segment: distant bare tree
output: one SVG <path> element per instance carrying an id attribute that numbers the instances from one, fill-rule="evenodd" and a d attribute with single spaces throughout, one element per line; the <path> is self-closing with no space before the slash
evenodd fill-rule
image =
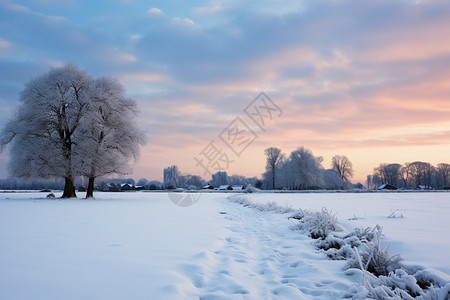
<path id="1" fill-rule="evenodd" d="M 322 164 L 324 160 L 324 157 L 322 156 L 317 156 L 316 159 L 317 163 L 321 168 L 322 166 Z"/>
<path id="2" fill-rule="evenodd" d="M 411 176 L 414 182 L 416 187 L 421 186 L 419 185 L 425 184 L 425 179 L 426 173 L 427 163 L 419 161 L 415 161 L 415 162 L 409 164 L 411 172 Z"/>
<path id="3" fill-rule="evenodd" d="M 235 174 L 230 176 L 229 176 L 228 180 L 230 185 L 246 185 L 247 183 L 247 178 L 244 176 Z"/>
<path id="4" fill-rule="evenodd" d="M 345 156 L 341 155 L 337 155 L 332 158 L 332 160 L 331 167 L 339 174 L 341 178 L 343 183 L 349 181 L 350 178 L 353 177 L 353 167 L 351 161 Z"/>
<path id="5" fill-rule="evenodd" d="M 312 151 L 303 147 L 301 147 L 296 150 L 292 152 L 287 162 L 288 170 L 290 170 L 291 176 L 293 180 L 293 184 L 295 188 L 304 189 L 323 187 L 324 183 L 323 181 L 322 170 L 319 165 L 316 158 L 313 154 Z"/>
<path id="6" fill-rule="evenodd" d="M 229 184 L 229 178 L 226 171 L 219 171 L 213 174 L 212 173 L 211 185 L 215 187 L 219 187 L 220 185 L 224 185 Z"/>
<path id="7" fill-rule="evenodd" d="M 197 175 L 193 175 L 189 177 L 186 183 L 187 187 L 194 187 L 198 189 L 200 189 L 205 185 L 205 181 L 199 176 Z"/>
<path id="8" fill-rule="evenodd" d="M 411 167 L 409 162 L 407 162 L 401 167 L 399 171 L 399 175 L 403 183 L 405 188 L 409 187 L 408 186 L 408 183 L 411 177 Z"/>
<path id="9" fill-rule="evenodd" d="M 372 184 L 374 188 L 376 188 L 380 186 L 383 182 L 383 181 L 378 174 L 377 175 L 376 173 L 372 175 Z"/>
<path id="10" fill-rule="evenodd" d="M 168 189 L 177 188 L 179 183 L 179 178 L 181 175 L 181 173 L 176 165 L 175 165 L 168 167 L 163 170 L 163 180 L 164 180 L 163 184 L 165 189 Z"/>
<path id="11" fill-rule="evenodd" d="M 383 163 L 373 170 L 376 172 L 374 173 L 378 175 L 382 182 L 383 183 L 391 184 L 392 185 L 396 185 L 397 181 L 400 177 L 400 173 L 401 165 L 396 163 L 389 164 Z"/>
<path id="12" fill-rule="evenodd" d="M 425 188 L 428 189 L 431 187 L 432 183 L 432 178 L 435 173 L 436 170 L 435 167 L 430 164 L 431 163 L 426 162 L 425 165 L 424 170 Z"/>
<path id="13" fill-rule="evenodd" d="M 439 163 L 437 166 L 437 169 L 438 173 L 442 180 L 444 188 L 448 186 L 448 181 L 450 174 L 450 164 L 443 163 Z"/>
<path id="14" fill-rule="evenodd" d="M 366 179 L 367 189 L 371 189 L 372 187 L 372 175 L 367 175 Z"/>
<path id="15" fill-rule="evenodd" d="M 324 185 L 326 189 L 330 190 L 334 190 L 343 189 L 344 186 L 342 180 L 341 176 L 333 169 L 323 170 L 323 175 Z"/>
<path id="16" fill-rule="evenodd" d="M 278 167 L 280 164 L 284 159 L 284 154 L 282 154 L 280 149 L 274 147 L 270 147 L 270 148 L 265 149 L 264 153 L 265 153 L 267 159 L 266 162 L 266 171 L 270 173 L 271 174 L 272 182 L 272 189 L 275 189 L 276 185 L 276 174 Z"/>
<path id="17" fill-rule="evenodd" d="M 384 170 L 386 182 L 393 185 L 397 185 L 397 180 L 399 179 L 400 175 L 400 173 L 401 165 L 397 163 L 391 163 L 393 164 L 388 164 L 384 166 L 385 170 L 385 172 Z"/>

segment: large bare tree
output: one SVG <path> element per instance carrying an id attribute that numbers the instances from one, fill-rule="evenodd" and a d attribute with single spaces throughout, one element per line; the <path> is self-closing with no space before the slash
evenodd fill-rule
<path id="1" fill-rule="evenodd" d="M 80 129 L 78 132 L 79 141 L 78 145 L 79 151 L 82 155 L 77 156 L 81 174 L 89 178 L 88 187 L 86 197 L 93 197 L 94 183 L 95 179 L 99 177 L 111 174 L 117 174 L 126 175 L 131 173 L 131 162 L 135 161 L 139 154 L 139 145 L 143 144 L 143 135 L 136 126 L 133 121 L 137 112 L 135 100 L 125 97 L 125 89 L 119 81 L 113 78 L 106 77 L 102 77 L 91 82 L 90 90 L 90 100 L 82 120 Z"/>
<path id="2" fill-rule="evenodd" d="M 7 144 L 11 144 L 9 170 L 14 177 L 61 177 L 65 179 L 65 187 L 62 197 L 76 197 L 74 182 L 76 176 L 85 175 L 90 178 L 115 172 L 123 171 L 129 159 L 137 156 L 137 144 L 141 142 L 132 123 L 135 106 L 134 101 L 124 98 L 123 88 L 116 81 L 103 79 L 93 80 L 86 72 L 81 70 L 76 65 L 70 64 L 62 67 L 51 69 L 46 73 L 28 82 L 20 98 L 21 103 L 12 118 L 6 125 L 1 134 L 0 145 L 2 150 Z"/>
<path id="3" fill-rule="evenodd" d="M 10 173 L 16 177 L 63 177 L 66 183 L 62 197 L 76 197 L 74 182 L 76 174 L 76 167 L 72 158 L 76 155 L 74 147 L 75 143 L 74 136 L 79 127 L 81 118 L 85 111 L 88 101 L 88 93 L 90 78 L 86 72 L 79 70 L 75 65 L 68 65 L 61 68 L 55 68 L 44 74 L 27 82 L 20 98 L 21 103 L 12 119 L 6 125 L 2 133 L 2 146 L 11 143 L 11 158 L 9 166 Z"/>

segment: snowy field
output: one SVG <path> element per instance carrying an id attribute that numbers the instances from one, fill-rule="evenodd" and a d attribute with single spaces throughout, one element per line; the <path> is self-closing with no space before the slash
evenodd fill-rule
<path id="1" fill-rule="evenodd" d="M 310 238 L 298 231 L 290 230 L 289 214 L 257 211 L 229 201 L 225 193 L 203 194 L 198 203 L 188 208 L 177 207 L 169 199 L 167 193 L 96 193 L 97 200 L 68 199 L 45 199 L 46 193 L 0 193 L 0 299 L 284 299 L 335 299 L 355 295 L 362 278 L 344 271 L 345 261 L 328 260 L 325 254 L 315 248 Z M 244 194 L 251 201 L 257 203 L 276 201 L 279 205 L 305 209 L 332 209 L 345 229 L 350 231 L 356 227 L 382 225 L 385 236 L 384 243 L 391 242 L 391 254 L 401 253 L 405 264 L 425 266 L 449 282 L 450 275 L 450 243 L 449 232 L 450 193 L 376 193 L 370 194 L 325 193 L 321 194 Z"/>

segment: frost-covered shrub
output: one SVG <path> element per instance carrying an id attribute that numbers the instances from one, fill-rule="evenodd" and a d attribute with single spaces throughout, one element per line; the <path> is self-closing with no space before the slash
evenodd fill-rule
<path id="1" fill-rule="evenodd" d="M 383 249 L 382 249 L 380 244 L 382 236 L 382 227 L 376 226 L 372 232 L 374 235 L 371 241 L 366 242 L 362 243 L 358 251 L 358 248 L 354 248 L 355 250 L 355 258 L 349 260 L 349 267 L 360 268 L 365 270 L 377 276 L 383 275 L 387 275 L 391 271 L 393 271 L 399 268 L 399 263 L 402 259 L 400 255 L 394 255 L 392 257 L 389 253 L 389 249 L 390 245 Z"/>
<path id="2" fill-rule="evenodd" d="M 348 234 L 336 232 L 343 229 L 337 222 L 336 216 L 330 214 L 325 208 L 320 212 L 314 212 L 303 210 L 296 211 L 289 219 L 294 219 L 299 222 L 290 228 L 305 231 L 313 238 L 317 238 L 314 242 L 315 246 L 323 251 L 332 260 L 347 260 L 348 272 L 361 274 L 362 285 L 353 286 L 345 297 L 357 299 L 367 298 L 374 299 L 408 299 L 441 300 L 449 299 L 450 291 L 450 280 L 443 278 L 431 270 L 424 270 L 419 267 L 405 267 L 399 263 L 402 259 L 400 255 L 389 255 L 389 245 L 383 249 L 380 244 L 382 237 L 382 227 L 377 225 L 373 228 L 357 228 Z"/>
<path id="3" fill-rule="evenodd" d="M 318 248 L 323 250 L 330 259 L 335 260 L 342 260 L 353 259 L 355 254 L 354 253 L 353 247 L 357 247 L 361 245 L 361 241 L 357 237 L 353 235 L 342 238 L 334 235 L 335 234 L 329 234 L 327 237 L 316 240 L 315 245 Z"/>
<path id="4" fill-rule="evenodd" d="M 354 252 L 352 247 L 348 245 L 345 245 L 340 248 L 341 249 L 336 249 L 332 248 L 326 251 L 326 254 L 330 259 L 335 260 L 346 260 L 350 259 L 354 257 Z"/>
<path id="5" fill-rule="evenodd" d="M 341 238 L 337 237 L 332 234 L 330 234 L 324 238 L 320 238 L 316 240 L 315 244 L 319 249 L 328 250 L 332 248 L 332 249 L 336 249 L 338 250 L 342 248 L 345 244 L 344 240 Z"/>
<path id="6" fill-rule="evenodd" d="M 299 223 L 291 227 L 291 229 L 296 230 L 300 230 L 308 233 L 310 237 L 315 239 L 320 238 L 325 238 L 330 232 L 337 231 L 343 231 L 343 227 L 338 223 L 336 215 L 332 215 L 325 207 L 320 211 L 302 211 L 301 213 L 297 212 L 294 217 L 299 220 Z M 304 217 L 299 217 L 302 213 Z M 294 218 L 292 215 L 291 218 Z"/>
<path id="7" fill-rule="evenodd" d="M 448 278 L 444 279 L 434 272 L 428 269 L 420 269 L 415 272 L 415 277 L 417 280 L 418 284 L 424 288 L 428 288 L 432 286 L 439 287 L 447 286 L 450 290 L 450 281 Z"/>
<path id="8" fill-rule="evenodd" d="M 420 286 L 418 279 L 420 271 L 410 275 L 405 269 L 398 269 L 390 273 L 386 276 L 377 276 L 365 270 L 358 270 L 352 269 L 352 273 L 356 272 L 361 272 L 363 292 L 365 290 L 365 297 L 373 299 L 378 299 L 382 300 L 389 299 L 406 299 L 445 300 L 447 299 L 450 291 L 450 283 L 441 278 L 437 280 L 440 283 L 436 285 L 431 284 L 427 289 Z M 434 277 L 440 277 L 435 275 Z"/>
<path id="9" fill-rule="evenodd" d="M 363 228 L 355 228 L 351 233 L 347 234 L 345 238 L 351 237 L 355 237 L 361 242 L 369 242 L 373 240 L 377 235 L 375 232 L 378 230 L 378 225 L 373 228 L 373 229 L 369 227 Z M 360 245 L 355 245 L 358 246 Z"/>
<path id="10" fill-rule="evenodd" d="M 349 236 L 344 238 L 345 245 L 347 245 L 351 247 L 351 248 L 358 247 L 364 242 L 366 241 L 364 240 L 362 240 L 356 236 Z"/>
<path id="11" fill-rule="evenodd" d="M 301 220 L 305 215 L 305 214 L 302 209 L 297 210 L 293 215 L 292 215 L 287 219 L 292 219 Z"/>

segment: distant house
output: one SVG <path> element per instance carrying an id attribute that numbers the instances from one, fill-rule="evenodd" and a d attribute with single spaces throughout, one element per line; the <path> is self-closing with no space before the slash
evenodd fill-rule
<path id="1" fill-rule="evenodd" d="M 429 186 L 419 185 L 418 184 L 417 189 L 424 190 L 429 190 L 433 189 L 433 188 Z"/>
<path id="2" fill-rule="evenodd" d="M 395 186 L 388 184 L 383 184 L 377 188 L 379 189 L 377 190 L 396 190 L 399 189 Z"/>
<path id="3" fill-rule="evenodd" d="M 133 190 L 135 189 L 134 185 L 126 183 L 122 183 L 121 185 L 120 183 L 120 189 L 123 191 L 128 191 Z"/>
<path id="4" fill-rule="evenodd" d="M 204 186 L 203 185 L 202 189 L 210 189 L 211 190 L 215 188 L 210 184 L 208 184 Z"/>
<path id="5" fill-rule="evenodd" d="M 236 190 L 236 191 L 240 190 L 244 190 L 246 188 L 242 185 L 233 185 L 232 188 L 232 190 Z"/>
<path id="6" fill-rule="evenodd" d="M 123 191 L 129 191 L 142 190 L 145 188 L 142 186 L 136 186 L 132 184 L 127 183 L 123 183 L 121 184 L 120 185 L 120 189 Z"/>
<path id="7" fill-rule="evenodd" d="M 219 186 L 218 190 L 233 190 L 233 188 L 229 185 L 223 185 Z"/>
<path id="8" fill-rule="evenodd" d="M 106 191 L 115 192 L 117 192 L 121 190 L 120 187 L 120 185 L 117 185 L 113 183 L 108 183 L 106 186 Z"/>

